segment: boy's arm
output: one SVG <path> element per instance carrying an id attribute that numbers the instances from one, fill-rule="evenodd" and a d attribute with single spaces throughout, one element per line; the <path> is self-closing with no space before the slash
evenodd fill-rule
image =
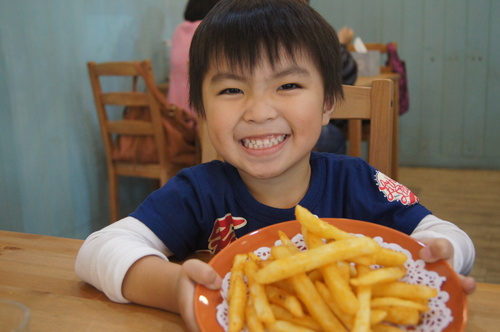
<path id="1" fill-rule="evenodd" d="M 452 260 L 454 270 L 463 275 L 470 273 L 475 259 L 475 249 L 472 241 L 468 235 L 454 224 L 450 222 L 440 219 L 433 215 L 428 215 L 422 219 L 411 235 L 413 237 L 418 240 L 428 243 L 428 239 L 436 239 L 443 238 L 448 240 L 453 245 L 453 256 Z"/>
<path id="2" fill-rule="evenodd" d="M 167 256 L 173 255 L 150 229 L 137 219 L 128 217 L 90 235 L 86 240 L 78 254 L 75 266 L 75 271 L 80 278 L 102 291 L 113 301 L 123 303 L 132 302 L 180 313 L 191 331 L 198 331 L 193 309 L 194 291 L 197 283 L 212 289 L 219 289 L 223 281 L 211 266 L 199 260 L 190 259 L 181 265 L 169 262 Z"/>
<path id="3" fill-rule="evenodd" d="M 78 254 L 75 265 L 75 272 L 81 279 L 91 284 L 98 289 L 102 291 L 112 300 L 116 302 L 126 303 L 131 301 L 125 298 L 122 293 L 122 283 L 129 268 L 137 261 L 144 257 L 154 256 L 166 262 L 171 253 L 157 236 L 146 226 L 135 218 L 127 217 L 91 234 L 85 241 Z"/>
<path id="4" fill-rule="evenodd" d="M 176 289 L 181 269 L 181 265 L 167 261 L 157 256 L 146 256 L 136 261 L 128 270 L 122 284 L 122 295 L 128 300 L 135 303 L 158 308 L 178 313 L 180 313 L 176 297 Z"/>

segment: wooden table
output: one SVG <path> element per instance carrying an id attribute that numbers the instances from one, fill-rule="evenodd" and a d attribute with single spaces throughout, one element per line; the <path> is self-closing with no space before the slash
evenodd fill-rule
<path id="1" fill-rule="evenodd" d="M 180 315 L 160 310 L 132 304 L 119 304 L 111 302 L 103 293 L 82 281 L 75 275 L 74 266 L 76 255 L 83 241 L 79 240 L 20 233 L 0 231 L 0 298 L 7 298 L 21 302 L 31 309 L 31 332 L 44 331 L 87 331 L 91 332 L 104 331 L 188 331 Z"/>
<path id="2" fill-rule="evenodd" d="M 79 240 L 13 232 L 0 231 L 0 298 L 7 298 L 24 303 L 31 309 L 31 331 L 70 331 L 74 332 L 81 331 L 188 331 L 179 315 L 160 310 L 132 304 L 119 304 L 111 302 L 104 294 L 79 279 L 74 272 L 75 257 L 83 241 Z M 468 298 L 469 314 L 469 323 L 466 331 L 495 331 L 500 325 L 500 285 L 480 283 L 476 292 Z"/>

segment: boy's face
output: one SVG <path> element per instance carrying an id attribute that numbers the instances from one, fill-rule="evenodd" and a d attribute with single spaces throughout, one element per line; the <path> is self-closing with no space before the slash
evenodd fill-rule
<path id="1" fill-rule="evenodd" d="M 319 137 L 322 125 L 328 124 L 332 107 L 324 104 L 324 90 L 321 75 L 312 61 L 306 56 L 297 56 L 296 62 L 283 55 L 273 69 L 267 60 L 261 61 L 254 70 L 253 74 L 232 69 L 225 65 L 213 66 L 204 78 L 202 86 L 203 100 L 206 116 L 209 136 L 215 148 L 222 158 L 237 168 L 244 179 L 269 179 L 282 177 L 288 174 L 301 174 L 302 170 L 309 170 L 309 156 Z"/>

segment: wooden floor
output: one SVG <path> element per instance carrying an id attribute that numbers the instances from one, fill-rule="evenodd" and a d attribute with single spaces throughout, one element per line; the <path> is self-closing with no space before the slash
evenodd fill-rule
<path id="1" fill-rule="evenodd" d="M 476 258 L 474 267 L 471 274 L 477 281 L 500 284 L 500 171 L 484 170 L 466 170 L 419 168 L 404 168 L 400 168 L 398 181 L 408 187 L 416 194 L 422 204 L 432 211 L 436 216 L 454 223 L 467 232 L 474 242 L 476 249 Z"/>

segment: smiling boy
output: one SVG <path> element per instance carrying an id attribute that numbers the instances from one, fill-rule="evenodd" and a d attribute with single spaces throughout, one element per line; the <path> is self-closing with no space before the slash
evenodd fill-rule
<path id="1" fill-rule="evenodd" d="M 310 154 L 317 140 L 321 127 L 329 121 L 332 105 L 324 102 L 322 80 L 318 70 L 307 55 L 298 55 L 295 60 L 285 56 L 283 51 L 280 60 L 273 69 L 268 62 L 258 63 L 252 74 L 239 70 L 233 71 L 225 64 L 210 69 L 203 81 L 203 100 L 209 135 L 213 145 L 223 159 L 238 169 L 239 174 L 253 197 L 263 204 L 284 209 L 293 207 L 303 198 L 309 187 L 310 173 Z"/>
<path id="2" fill-rule="evenodd" d="M 80 277 L 103 291 L 114 301 L 139 303 L 181 313 L 190 330 L 198 330 L 193 312 L 194 287 L 198 283 L 210 288 L 220 288 L 221 279 L 210 266 L 198 260 L 188 260 L 181 265 L 169 262 L 170 255 L 182 260 L 194 252 L 217 253 L 238 237 L 266 226 L 294 219 L 294 208 L 298 203 L 320 217 L 357 219 L 377 223 L 399 230 L 427 243 L 420 256 L 425 260 L 447 259 L 459 273 L 469 273 L 474 259 L 474 247 L 469 237 L 455 225 L 437 218 L 414 198 L 410 200 L 388 200 L 376 179 L 384 175 L 359 158 L 311 152 L 318 139 L 322 126 L 327 124 L 336 103 L 342 100 L 340 52 L 336 33 L 320 15 L 305 3 L 295 0 L 222 0 L 201 23 L 193 39 L 190 52 L 190 103 L 206 121 L 209 137 L 224 162 L 215 161 L 183 170 L 163 187 L 153 193 L 129 216 L 89 236 L 80 250 L 75 269 Z M 463 278 L 463 288 L 472 293 L 475 284 L 472 278 Z"/>

